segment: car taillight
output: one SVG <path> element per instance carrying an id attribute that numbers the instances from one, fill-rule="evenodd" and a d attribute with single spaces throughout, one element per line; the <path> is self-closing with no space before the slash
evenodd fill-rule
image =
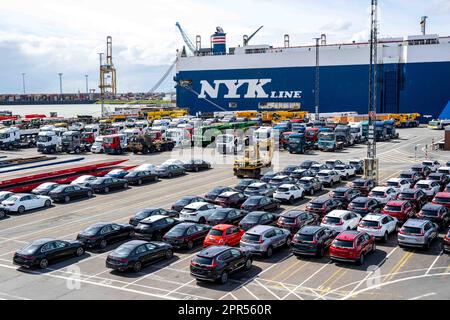
<path id="1" fill-rule="evenodd" d="M 30 260 L 34 260 L 35 258 L 35 256 L 31 255 L 26 255 L 22 257 L 25 259 Z"/>
<path id="2" fill-rule="evenodd" d="M 264 241 L 261 237 L 258 243 L 260 244 L 264 243 Z"/>
<path id="3" fill-rule="evenodd" d="M 90 236 L 86 238 L 89 240 L 94 241 L 96 240 L 96 237 L 94 236 Z"/>
<path id="4" fill-rule="evenodd" d="M 321 223 L 326 224 L 326 217 L 324 217 L 321 221 Z"/>
<path id="5" fill-rule="evenodd" d="M 119 259 L 119 262 L 123 263 L 127 263 L 129 260 L 126 258 L 121 258 L 123 259 Z"/>
<path id="6" fill-rule="evenodd" d="M 344 225 L 344 221 L 343 220 L 339 220 L 341 221 L 335 225 L 339 225 L 338 226 Z"/>

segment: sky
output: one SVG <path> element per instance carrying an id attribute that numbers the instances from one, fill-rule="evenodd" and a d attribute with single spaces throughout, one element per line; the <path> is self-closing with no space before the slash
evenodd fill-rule
<path id="1" fill-rule="evenodd" d="M 221 26 L 227 34 L 228 47 L 241 45 L 243 34 L 250 34 L 260 26 L 265 26 L 252 40 L 251 44 L 267 44 L 283 47 L 283 34 L 289 34 L 291 45 L 313 44 L 312 38 L 327 34 L 328 42 L 364 41 L 368 39 L 370 18 L 370 0 L 221 0 L 120 0 L 0 0 L 0 93 L 22 93 L 22 73 L 25 73 L 26 93 L 59 93 L 59 72 L 63 73 L 63 92 L 85 92 L 85 74 L 89 76 L 89 87 L 98 91 L 98 52 L 106 52 L 106 36 L 113 36 L 113 61 L 116 66 L 119 92 L 146 92 L 157 82 L 175 59 L 176 50 L 182 48 L 184 43 L 175 25 L 178 20 L 193 42 L 197 34 L 202 36 L 204 46 L 209 46 L 209 38 L 217 26 Z M 429 16 L 427 33 L 435 33 L 445 36 L 450 35 L 449 25 L 450 17 L 450 0 L 379 0 L 380 37 L 396 37 L 420 33 L 420 16 Z M 172 90 L 174 85 L 171 75 L 162 85 L 161 90 Z"/>

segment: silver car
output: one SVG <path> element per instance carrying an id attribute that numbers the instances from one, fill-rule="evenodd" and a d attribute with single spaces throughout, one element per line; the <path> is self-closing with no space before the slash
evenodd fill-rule
<path id="1" fill-rule="evenodd" d="M 317 173 L 316 177 L 321 181 L 323 185 L 333 186 L 335 183 L 339 183 L 343 180 L 341 176 L 337 171 L 333 170 L 321 170 L 321 171 Z"/>
<path id="2" fill-rule="evenodd" d="M 290 231 L 272 226 L 259 225 L 252 228 L 245 233 L 242 238 L 240 242 L 240 247 L 250 251 L 252 254 L 256 254 L 263 255 L 267 257 L 271 257 L 273 253 L 273 250 L 284 246 L 290 247 L 291 243 L 291 235 Z"/>
<path id="3" fill-rule="evenodd" d="M 272 197 L 274 193 L 274 189 L 271 188 L 268 184 L 263 182 L 258 182 L 260 183 L 254 183 L 250 185 L 245 189 L 244 194 L 244 195 L 248 197 L 255 196 L 263 196 Z"/>
<path id="4" fill-rule="evenodd" d="M 400 230 L 398 234 L 398 243 L 400 247 L 408 246 L 409 247 L 421 247 L 429 250 L 431 244 L 433 240 L 437 238 L 439 229 L 437 225 L 428 220 L 412 219 L 408 219 L 404 224 Z"/>

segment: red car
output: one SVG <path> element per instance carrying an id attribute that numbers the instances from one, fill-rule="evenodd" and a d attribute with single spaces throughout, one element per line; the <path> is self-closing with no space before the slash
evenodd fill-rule
<path id="1" fill-rule="evenodd" d="M 424 205 L 428 202 L 427 195 L 422 191 L 424 190 L 416 189 L 403 189 L 397 196 L 397 200 L 408 200 L 412 202 L 416 209 L 416 211 L 419 211 L 422 207 Z"/>
<path id="2" fill-rule="evenodd" d="M 403 222 L 407 221 L 409 218 L 413 218 L 416 214 L 417 212 L 412 202 L 407 200 L 392 200 L 394 201 L 389 201 L 384 207 L 381 213 L 389 215 L 393 217 L 397 218 L 398 221 Z"/>
<path id="3" fill-rule="evenodd" d="M 203 243 L 204 248 L 211 246 L 223 245 L 226 246 L 231 246 L 231 247 L 239 245 L 241 239 L 245 232 L 245 231 L 236 226 L 224 224 L 220 224 L 215 226 L 210 230 Z"/>
<path id="4" fill-rule="evenodd" d="M 434 204 L 439 204 L 445 206 L 445 207 L 450 208 L 450 193 L 448 192 L 441 192 L 437 193 L 432 202 Z"/>
<path id="5" fill-rule="evenodd" d="M 369 253 L 374 252 L 376 248 L 375 243 L 375 238 L 372 236 L 364 232 L 354 231 L 344 231 L 338 235 L 332 243 L 329 249 L 330 257 L 332 261 L 342 261 L 346 262 L 348 261 L 355 262 L 361 266 L 364 262 L 365 256 Z"/>

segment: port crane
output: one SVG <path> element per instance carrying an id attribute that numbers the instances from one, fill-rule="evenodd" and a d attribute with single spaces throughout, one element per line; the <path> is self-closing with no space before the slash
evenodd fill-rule
<path id="1" fill-rule="evenodd" d="M 176 22 L 176 26 L 179 30 L 184 41 L 189 50 L 194 54 L 196 54 L 196 49 L 192 42 L 184 30 L 181 26 L 179 22 Z"/>
<path id="2" fill-rule="evenodd" d="M 264 26 L 262 26 L 258 28 L 253 34 L 249 36 L 245 35 L 243 37 L 243 45 L 246 46 L 247 46 L 250 41 Z"/>

